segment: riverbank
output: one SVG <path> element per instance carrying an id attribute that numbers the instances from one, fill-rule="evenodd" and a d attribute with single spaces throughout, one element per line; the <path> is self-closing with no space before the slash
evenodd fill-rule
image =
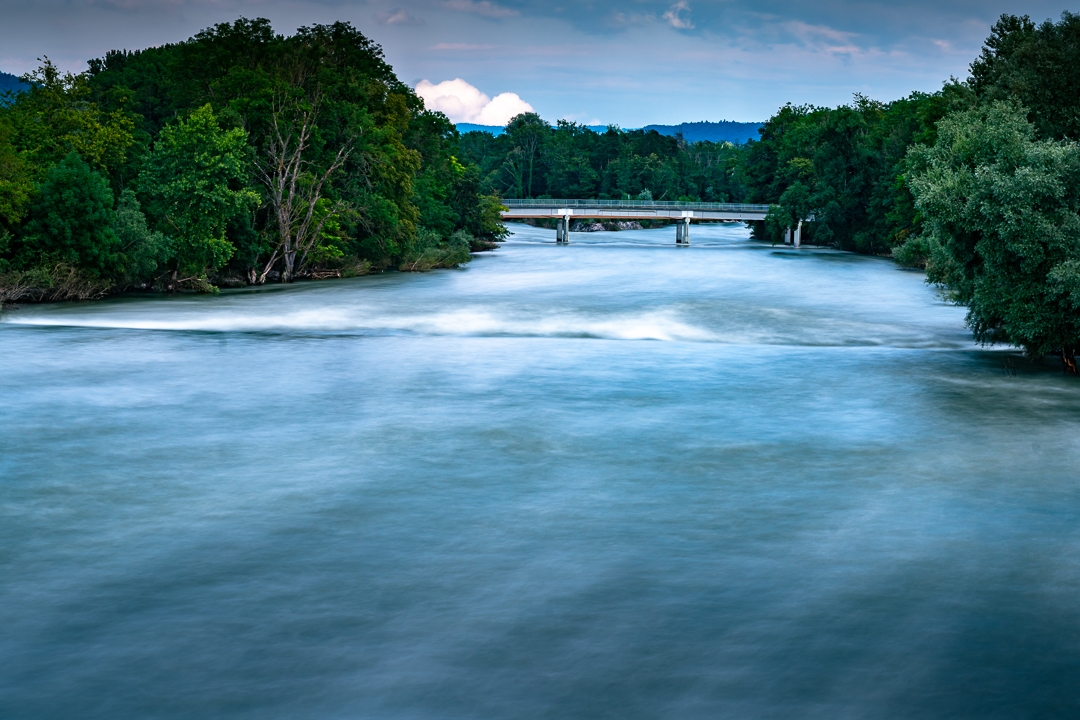
<path id="1" fill-rule="evenodd" d="M 177 287 L 167 274 L 155 279 L 119 286 L 107 284 L 68 265 L 60 264 L 49 270 L 39 269 L 24 272 L 12 271 L 0 275 L 0 308 L 13 305 L 96 300 L 129 292 L 197 293 L 212 292 L 218 289 L 281 284 L 282 272 L 272 270 L 266 274 L 266 281 L 260 282 L 255 268 L 250 268 L 246 275 L 228 271 L 209 275 L 201 288 Z M 403 260 L 394 270 L 402 272 L 426 272 L 436 269 L 457 267 L 470 261 L 473 253 L 487 252 L 498 249 L 499 243 L 473 239 L 467 252 L 446 252 L 440 248 L 435 253 L 420 252 Z M 364 259 L 336 267 L 316 267 L 303 269 L 295 275 L 295 282 L 316 281 L 350 278 L 392 270 L 387 265 L 376 266 Z"/>

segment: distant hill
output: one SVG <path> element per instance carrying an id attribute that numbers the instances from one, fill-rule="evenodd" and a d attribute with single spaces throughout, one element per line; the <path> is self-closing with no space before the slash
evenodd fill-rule
<path id="1" fill-rule="evenodd" d="M 654 130 L 663 135 L 674 136 L 681 131 L 685 139 L 690 142 L 697 142 L 701 141 L 743 143 L 749 140 L 758 140 L 758 130 L 764 123 L 744 123 L 724 120 L 717 122 L 702 121 L 677 125 L 646 125 L 643 130 Z M 499 126 L 491 126 L 468 123 L 456 123 L 459 132 L 483 131 L 498 136 L 504 132 L 504 128 Z M 586 127 L 601 134 L 607 130 L 608 125 L 591 125 Z"/>
<path id="2" fill-rule="evenodd" d="M 19 81 L 17 76 L 4 72 L 0 72 L 0 93 L 15 90 L 21 90 L 26 88 L 27 86 Z"/>
<path id="3" fill-rule="evenodd" d="M 724 120 L 717 122 L 702 121 L 677 125 L 646 125 L 644 130 L 654 130 L 663 135 L 673 136 L 681 131 L 685 140 L 689 142 L 697 142 L 701 141 L 742 143 L 759 138 L 758 130 L 765 123 L 744 123 Z"/>
<path id="4" fill-rule="evenodd" d="M 464 133 L 474 131 L 478 131 L 487 132 L 496 136 L 501 135 L 504 131 L 504 127 L 500 126 L 492 126 L 469 123 L 457 123 L 456 126 L 460 133 Z M 608 125 L 590 125 L 585 127 L 599 133 L 606 132 Z"/>

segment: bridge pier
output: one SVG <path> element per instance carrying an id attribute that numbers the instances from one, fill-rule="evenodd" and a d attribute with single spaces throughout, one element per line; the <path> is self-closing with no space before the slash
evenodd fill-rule
<path id="1" fill-rule="evenodd" d="M 689 245 L 690 217 L 685 217 L 676 223 L 676 241 L 677 245 Z"/>
<path id="2" fill-rule="evenodd" d="M 802 228 L 803 222 L 800 220 L 794 235 L 794 247 L 798 249 L 801 245 Z"/>
<path id="3" fill-rule="evenodd" d="M 784 235 L 784 244 L 792 244 L 792 230 L 790 226 L 785 228 Z"/>
<path id="4" fill-rule="evenodd" d="M 571 216 L 568 214 L 560 217 L 557 221 L 557 230 L 556 239 L 557 243 L 569 243 L 569 235 L 571 223 Z"/>

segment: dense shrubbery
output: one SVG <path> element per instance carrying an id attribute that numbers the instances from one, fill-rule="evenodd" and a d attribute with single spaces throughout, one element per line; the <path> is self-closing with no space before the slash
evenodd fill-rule
<path id="1" fill-rule="evenodd" d="M 497 198 L 482 195 L 478 168 L 457 160 L 457 131 L 442 114 L 425 111 L 422 101 L 394 75 L 378 46 L 346 23 L 302 28 L 290 38 L 274 34 L 267 20 L 241 20 L 211 28 L 182 43 L 134 52 L 110 52 L 79 75 L 61 73 L 48 61 L 25 78 L 30 89 L 7 96 L 0 109 L 0 269 L 7 296 L 46 297 L 51 293 L 27 290 L 28 282 L 50 283 L 58 297 L 79 286 L 89 295 L 135 285 L 209 290 L 217 277 L 244 277 L 247 282 L 351 274 L 370 268 L 430 269 L 467 262 L 470 249 L 483 249 L 504 236 Z"/>

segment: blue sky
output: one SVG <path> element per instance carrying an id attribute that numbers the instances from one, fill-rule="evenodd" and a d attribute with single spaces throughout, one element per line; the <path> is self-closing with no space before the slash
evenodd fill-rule
<path id="1" fill-rule="evenodd" d="M 270 18 L 278 32 L 289 33 L 301 25 L 347 20 L 381 44 L 400 78 L 414 86 L 422 83 L 458 121 L 496 118 L 528 106 L 550 120 L 564 118 L 586 123 L 615 123 L 624 127 L 705 120 L 763 121 L 785 102 L 835 105 L 849 101 L 855 91 L 886 101 L 915 90 L 934 91 L 950 76 L 964 77 L 996 18 L 1002 13 L 1029 14 L 1038 22 L 1078 8 L 1044 1 L 906 0 L 883 2 L 779 0 L 630 0 L 626 2 L 505 0 L 125 0 L 0 0 L 0 70 L 22 74 L 46 54 L 64 69 L 83 71 L 86 60 L 114 48 L 132 49 L 185 39 L 204 27 L 243 16 Z"/>

